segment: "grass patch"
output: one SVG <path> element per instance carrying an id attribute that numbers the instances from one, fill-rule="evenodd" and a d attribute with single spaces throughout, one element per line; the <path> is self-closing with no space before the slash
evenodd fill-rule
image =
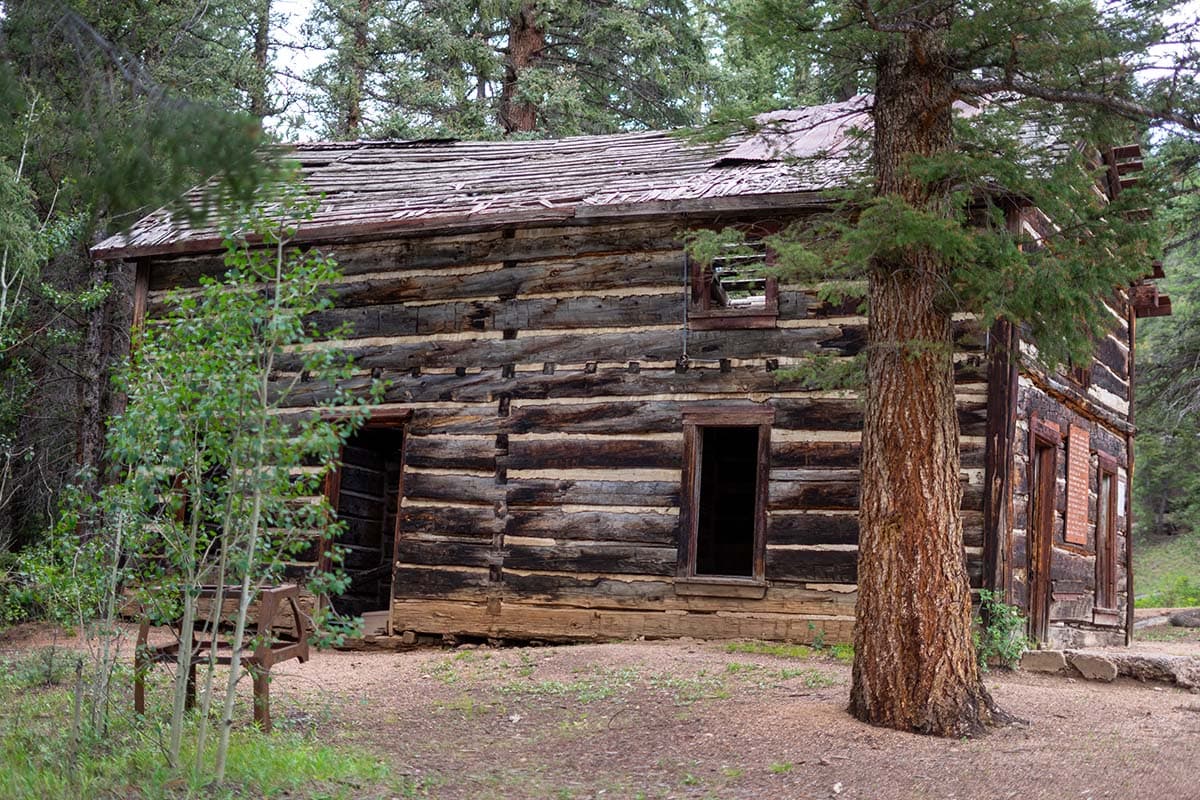
<path id="1" fill-rule="evenodd" d="M 197 780 L 169 768 L 164 755 L 167 732 L 156 720 L 167 717 L 165 709 L 153 707 L 145 720 L 132 715 L 132 700 L 127 682 L 118 676 L 109 725 L 103 736 L 82 734 L 76 757 L 72 759 L 73 670 L 68 685 L 45 685 L 47 658 L 54 675 L 54 658 L 73 665 L 73 657 L 59 652 L 57 657 L 38 654 L 30 658 L 0 661 L 0 798 L 64 800 L 137 797 L 145 800 L 201 797 L 211 800 L 248 797 L 263 798 L 285 797 L 303 800 L 423 796 L 425 787 L 420 783 L 390 781 L 385 766 L 372 756 L 336 748 L 296 731 L 266 735 L 249 726 L 236 727 L 232 733 L 224 786 L 207 786 L 212 764 L 205 765 Z M 192 763 L 188 744 L 194 735 L 194 724 L 186 732 L 183 764 Z M 167 694 L 165 686 L 150 696 Z M 238 710 L 249 717 L 248 707 Z"/>
<path id="2" fill-rule="evenodd" d="M 1134 570 L 1137 607 L 1176 607 L 1200 604 L 1200 561 L 1200 530 L 1184 532 L 1174 536 L 1139 536 L 1134 543 Z"/>
<path id="3" fill-rule="evenodd" d="M 807 659 L 813 656 L 813 648 L 805 645 L 756 641 L 744 641 L 740 642 L 731 642 L 726 645 L 726 652 L 731 653 L 762 655 L 769 655 L 783 658 L 802 659 Z"/>
<path id="4" fill-rule="evenodd" d="M 844 663 L 852 663 L 854 656 L 853 646 L 849 644 L 837 644 L 819 647 L 806 645 L 758 641 L 738 641 L 725 644 L 725 652 L 733 654 L 767 655 L 775 657 L 802 660 L 824 655 Z"/>
<path id="5" fill-rule="evenodd" d="M 791 762 L 775 762 L 770 765 L 769 770 L 774 774 L 781 775 L 790 772 L 794 766 Z"/>

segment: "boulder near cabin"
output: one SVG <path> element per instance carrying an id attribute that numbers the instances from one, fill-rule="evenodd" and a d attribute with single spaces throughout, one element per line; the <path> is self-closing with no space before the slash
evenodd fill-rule
<path id="1" fill-rule="evenodd" d="M 319 208 L 299 229 L 295 243 L 334 255 L 343 272 L 321 324 L 352 323 L 353 335 L 337 343 L 356 359 L 355 387 L 386 379 L 386 396 L 344 448 L 340 469 L 326 482 L 326 494 L 347 526 L 338 543 L 353 583 L 335 607 L 367 616 L 369 637 L 409 641 L 423 635 L 557 641 L 677 636 L 850 641 L 855 618 L 861 406 L 853 392 L 812 390 L 776 377 L 808 354 L 852 357 L 864 347 L 867 320 L 855 300 L 840 306 L 819 300 L 817 286 L 789 284 L 754 267 L 771 256 L 730 255 L 704 267 L 687 257 L 682 239 L 688 229 L 736 227 L 753 240 L 830 204 L 830 193 L 867 168 L 852 131 L 871 127 L 867 96 L 843 103 L 774 113 L 770 125 L 711 145 L 656 131 L 538 141 L 369 141 L 299 144 L 289 150 Z M 963 553 L 973 587 L 997 590 L 1027 613 L 1032 637 L 1055 646 L 1126 642 L 1132 627 L 1129 476 L 1132 472 L 1134 334 L 1136 318 L 1170 313 L 1151 277 L 1114 295 L 1112 327 L 1089 364 L 1053 374 L 1036 367 L 1018 324 L 982 328 L 965 314 L 957 323 L 955 365 L 961 448 Z M 188 226 L 159 211 L 95 248 L 94 255 L 135 265 L 135 325 L 163 311 L 166 292 L 224 272 L 221 235 L 214 227 Z M 1096 153 L 1109 170 L 1098 191 L 1118 193 L 1141 165 L 1137 146 Z M 1013 204 L 1010 224 L 1034 234 L 1048 222 L 1038 209 Z M 308 383 L 292 400 L 299 410 L 327 403 L 331 387 Z M 305 569 L 323 568 L 315 545 Z"/>

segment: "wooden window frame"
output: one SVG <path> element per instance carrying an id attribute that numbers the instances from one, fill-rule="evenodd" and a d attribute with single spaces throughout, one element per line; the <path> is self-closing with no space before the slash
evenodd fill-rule
<path id="1" fill-rule="evenodd" d="M 696 407 L 683 412 L 684 444 L 681 496 L 681 520 L 676 587 L 676 593 L 759 598 L 765 594 L 765 554 L 770 457 L 770 434 L 775 416 L 774 408 L 757 406 L 752 407 L 723 405 Z M 697 575 L 696 570 L 703 446 L 703 429 L 722 428 L 757 428 L 758 440 L 752 575 L 748 576 Z"/>
<path id="2" fill-rule="evenodd" d="M 1029 467 L 1027 471 L 1028 495 L 1026 528 L 1027 572 L 1029 634 L 1037 642 L 1044 642 L 1048 633 L 1052 594 L 1052 557 L 1055 534 L 1054 519 L 1057 502 L 1057 473 L 1058 449 L 1062 443 L 1062 434 L 1058 427 L 1040 419 L 1034 413 L 1029 420 Z M 1034 465 L 1040 461 L 1037 486 L 1033 482 Z"/>
<path id="3" fill-rule="evenodd" d="M 1093 621 L 1098 624 L 1118 625 L 1120 621 L 1118 613 L 1117 572 L 1118 496 L 1118 461 L 1107 453 L 1097 452 L 1097 477 L 1096 552 L 1096 582 Z M 1102 519 L 1100 504 L 1104 481 L 1109 481 L 1107 504 L 1104 517 L 1105 527 L 1102 549 L 1101 523 Z"/>
<path id="4" fill-rule="evenodd" d="M 687 316 L 689 329 L 697 330 L 774 329 L 779 315 L 778 280 L 775 276 L 765 276 L 765 305 L 761 308 L 748 309 L 730 308 L 713 308 L 711 294 L 712 273 L 685 253 L 689 288 Z M 768 266 L 774 266 L 776 255 L 772 248 L 766 247 L 765 262 Z"/>

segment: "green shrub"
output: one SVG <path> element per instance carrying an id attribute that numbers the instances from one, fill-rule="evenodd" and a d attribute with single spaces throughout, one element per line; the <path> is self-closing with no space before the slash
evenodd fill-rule
<path id="1" fill-rule="evenodd" d="M 1018 608 L 1003 601 L 1001 593 L 980 589 L 980 614 L 974 620 L 973 640 L 980 668 L 986 671 L 990 665 L 996 664 L 1009 669 L 1015 667 L 1023 652 L 1031 647 L 1033 643 L 1025 634 L 1026 622 Z"/>
<path id="2" fill-rule="evenodd" d="M 1200 606 L 1200 579 L 1193 579 L 1188 576 L 1181 575 L 1167 588 L 1136 599 L 1135 606 L 1143 608 L 1171 608 Z"/>

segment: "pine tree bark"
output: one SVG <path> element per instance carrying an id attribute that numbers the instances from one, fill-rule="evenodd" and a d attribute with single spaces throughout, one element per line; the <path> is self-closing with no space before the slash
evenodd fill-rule
<path id="1" fill-rule="evenodd" d="M 878 725 L 936 735 L 953 736 L 977 733 L 1001 717 L 980 679 L 971 638 L 971 603 L 963 549 L 960 504 L 958 428 L 955 406 L 950 308 L 939 301 L 949 270 L 931 249 L 917 246 L 889 259 L 879 258 L 870 265 L 867 382 L 863 439 L 858 588 L 851 712 L 861 720 Z M 913 207 L 950 215 L 948 189 L 919 181 L 905 171 L 907 157 L 932 155 L 953 147 L 951 74 L 945 58 L 945 46 L 936 18 L 926 29 L 897 40 L 878 56 L 874 119 L 876 194 L 898 196 Z"/>
<path id="2" fill-rule="evenodd" d="M 268 93 L 269 42 L 271 0 L 258 0 L 255 8 L 252 58 L 254 71 L 249 92 L 250 113 L 260 120 L 271 114 Z"/>
<path id="3" fill-rule="evenodd" d="M 365 91 L 369 41 L 367 28 L 370 15 L 370 0 L 359 0 L 350 25 L 350 37 L 353 43 L 350 58 L 346 96 L 345 116 L 342 133 L 345 138 L 356 138 L 360 135 L 363 119 L 362 102 Z"/>
<path id="4" fill-rule="evenodd" d="M 103 479 L 101 473 L 104 454 L 106 419 L 104 403 L 106 368 L 111 350 L 109 322 L 112 308 L 111 294 L 88 312 L 87 323 L 81 348 L 81 359 L 78 370 L 77 399 L 80 415 L 77 443 L 77 459 L 81 489 L 94 498 L 98 493 Z M 99 289 L 109 281 L 109 262 L 93 260 L 89 272 L 89 289 Z M 86 526 L 81 535 L 88 537 L 91 532 Z"/>
<path id="5" fill-rule="evenodd" d="M 498 112 L 499 120 L 506 134 L 535 131 L 537 124 L 537 106 L 518 97 L 521 77 L 526 70 L 535 64 L 545 46 L 545 34 L 538 25 L 536 4 L 532 2 L 523 2 L 514 16 L 510 19 L 508 49 L 505 65 L 505 76 L 502 84 Z"/>

